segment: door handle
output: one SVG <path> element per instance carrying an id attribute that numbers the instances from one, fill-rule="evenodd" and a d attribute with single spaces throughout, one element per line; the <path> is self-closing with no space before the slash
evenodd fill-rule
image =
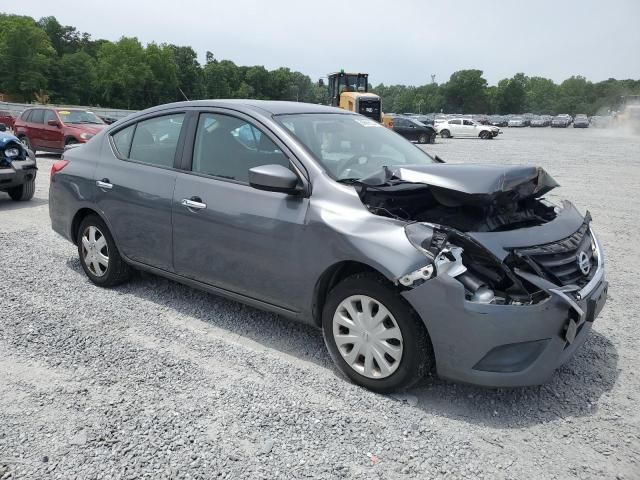
<path id="1" fill-rule="evenodd" d="M 105 178 L 104 179 L 96 181 L 96 184 L 99 188 L 107 190 L 111 190 L 113 188 L 113 184 L 109 183 L 109 180 Z"/>
<path id="2" fill-rule="evenodd" d="M 208 206 L 204 203 L 202 203 L 198 197 L 194 197 L 194 199 L 182 199 L 181 204 L 183 206 L 191 210 L 199 210 L 204 209 Z"/>

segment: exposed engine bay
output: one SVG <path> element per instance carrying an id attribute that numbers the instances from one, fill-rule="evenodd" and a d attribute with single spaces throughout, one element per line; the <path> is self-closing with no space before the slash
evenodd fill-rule
<path id="1" fill-rule="evenodd" d="M 408 221 L 426 222 L 450 226 L 461 231 L 487 232 L 501 231 L 543 224 L 555 218 L 554 207 L 539 198 L 558 184 L 544 170 L 532 167 L 496 167 L 488 171 L 475 172 L 489 177 L 490 180 L 474 178 L 474 166 L 462 165 L 435 165 L 423 167 L 390 169 L 385 167 L 382 171 L 360 180 L 357 190 L 363 202 L 372 213 Z M 469 169 L 464 185 L 460 183 L 460 176 Z"/>

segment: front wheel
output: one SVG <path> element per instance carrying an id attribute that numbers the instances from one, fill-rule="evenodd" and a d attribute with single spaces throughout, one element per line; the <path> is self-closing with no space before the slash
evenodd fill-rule
<path id="1" fill-rule="evenodd" d="M 440 132 L 441 137 L 444 138 L 450 138 L 451 136 L 450 131 L 445 129 Z"/>
<path id="2" fill-rule="evenodd" d="M 431 144 L 435 144 L 436 140 L 437 134 L 435 131 L 430 137 L 429 142 Z"/>
<path id="3" fill-rule="evenodd" d="M 80 260 L 84 271 L 91 281 L 98 286 L 106 287 L 115 286 L 128 280 L 130 273 L 130 268 L 121 257 L 111 234 L 104 221 L 96 215 L 88 215 L 81 223 L 77 235 L 77 243 Z"/>
<path id="4" fill-rule="evenodd" d="M 337 367 L 354 383 L 379 393 L 386 393 L 410 387 L 422 378 L 433 366 L 433 352 L 429 336 L 422 321 L 395 289 L 383 278 L 368 272 L 346 278 L 330 291 L 323 309 L 323 335 L 330 354 Z"/>
<path id="5" fill-rule="evenodd" d="M 486 131 L 482 131 L 479 136 L 480 138 L 485 140 L 490 139 L 492 138 L 492 134 L 490 132 Z"/>
<path id="6" fill-rule="evenodd" d="M 429 139 L 429 136 L 426 134 L 421 134 L 418 139 L 418 143 L 423 144 L 424 144 L 428 143 Z"/>
<path id="7" fill-rule="evenodd" d="M 27 136 L 20 136 L 19 139 L 25 148 L 34 152 L 35 154 L 35 151 L 32 146 Z"/>
<path id="8" fill-rule="evenodd" d="M 9 194 L 12 200 L 17 201 L 27 201 L 33 198 L 35 191 L 35 178 L 32 178 L 21 185 L 13 188 L 9 189 L 7 193 Z"/>

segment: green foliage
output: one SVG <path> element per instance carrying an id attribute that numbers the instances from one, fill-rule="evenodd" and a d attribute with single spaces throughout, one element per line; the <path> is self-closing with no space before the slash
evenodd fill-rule
<path id="1" fill-rule="evenodd" d="M 270 71 L 262 66 L 239 66 L 228 60 L 218 60 L 211 51 L 206 51 L 206 64 L 201 66 L 192 47 L 151 43 L 145 46 L 135 38 L 122 38 L 116 42 L 92 38 L 74 27 L 61 25 L 55 17 L 44 17 L 37 22 L 29 17 L 0 14 L 0 92 L 21 100 L 32 101 L 36 96 L 63 104 L 101 105 L 117 108 L 140 109 L 167 102 L 205 98 L 247 98 L 284 100 L 328 104 L 327 85 L 313 83 L 308 76 L 283 67 Z M 499 81 L 496 86 L 488 86 L 481 70 L 471 69 L 454 72 L 446 84 L 426 83 L 420 86 L 390 85 L 381 84 L 369 89 L 380 95 L 384 112 L 509 113 L 593 113 L 617 107 L 621 95 L 640 94 L 640 80 L 609 80 L 593 83 L 580 76 L 574 76 L 557 85 L 552 80 L 540 77 L 528 77 L 521 73 Z"/>

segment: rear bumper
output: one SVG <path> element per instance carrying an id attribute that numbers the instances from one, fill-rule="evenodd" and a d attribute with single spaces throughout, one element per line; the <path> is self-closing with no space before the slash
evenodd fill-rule
<path id="1" fill-rule="evenodd" d="M 5 191 L 21 185 L 30 180 L 35 178 L 37 171 L 36 162 L 30 159 L 22 161 L 16 161 L 12 162 L 11 166 L 7 168 L 0 168 L 0 191 Z"/>
<path id="2" fill-rule="evenodd" d="M 602 268 L 597 279 L 589 286 L 590 292 L 581 291 L 582 296 L 567 292 L 541 279 L 549 295 L 547 299 L 537 304 L 524 306 L 479 304 L 465 300 L 463 286 L 456 280 L 446 275 L 434 278 L 415 288 L 402 293 L 423 320 L 429 332 L 434 350 L 438 376 L 456 381 L 491 387 L 512 387 L 533 385 L 545 383 L 557 368 L 570 359 L 588 337 L 593 323 L 606 301 L 608 285 Z"/>

